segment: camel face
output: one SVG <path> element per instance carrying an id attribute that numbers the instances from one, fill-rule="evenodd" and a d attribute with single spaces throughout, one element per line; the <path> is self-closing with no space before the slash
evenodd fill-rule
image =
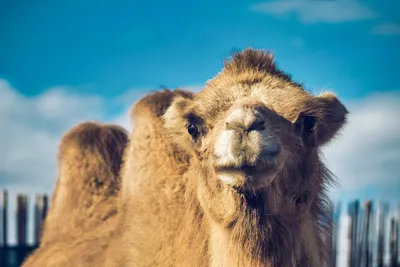
<path id="1" fill-rule="evenodd" d="M 347 111 L 334 94 L 328 93 L 313 97 L 301 85 L 291 81 L 290 77 L 276 68 L 271 54 L 253 50 L 246 50 L 233 57 L 232 61 L 225 63 L 225 67 L 218 75 L 208 82 L 205 88 L 191 99 L 177 98 L 164 115 L 166 129 L 170 132 L 175 142 L 194 155 L 192 164 L 198 164 L 197 169 L 202 169 L 202 173 L 216 177 L 223 183 L 235 189 L 252 191 L 264 188 L 287 174 L 298 173 L 300 166 L 315 164 L 317 148 L 331 139 L 344 124 Z"/>
<path id="2" fill-rule="evenodd" d="M 223 183 L 233 188 L 241 190 L 257 190 L 269 185 L 284 167 L 290 152 L 286 148 L 289 141 L 300 141 L 299 137 L 293 130 L 292 123 L 281 116 L 273 109 L 268 101 L 268 90 L 263 90 L 264 94 L 260 96 L 260 88 L 264 88 L 259 83 L 245 88 L 240 85 L 234 84 L 233 86 L 225 88 L 223 93 L 211 101 L 207 96 L 211 88 L 207 88 L 192 101 L 182 100 L 181 107 L 185 106 L 178 115 L 172 107 L 166 114 L 167 121 L 180 120 L 188 138 L 188 149 L 195 153 L 199 161 L 200 167 L 212 172 Z M 221 106 L 219 110 L 213 110 L 211 106 Z M 174 107 L 178 109 L 180 105 Z"/>
<path id="3" fill-rule="evenodd" d="M 282 127 L 279 125 L 274 125 L 274 118 L 275 114 L 262 102 L 250 97 L 246 97 L 236 101 L 221 120 L 219 130 L 215 135 L 215 139 L 213 147 L 213 154 L 214 170 L 220 180 L 230 186 L 237 188 L 256 189 L 270 184 L 278 172 L 282 169 L 286 156 L 285 152 L 282 145 L 282 141 L 274 129 Z"/>

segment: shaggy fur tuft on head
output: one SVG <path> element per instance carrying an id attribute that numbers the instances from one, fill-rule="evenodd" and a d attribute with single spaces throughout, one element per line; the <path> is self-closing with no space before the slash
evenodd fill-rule
<path id="1" fill-rule="evenodd" d="M 249 71 L 269 73 L 270 74 L 281 78 L 286 81 L 291 81 L 291 76 L 280 70 L 276 67 L 274 57 L 272 53 L 270 52 L 259 51 L 248 48 L 241 52 L 237 52 L 232 55 L 232 60 L 224 62 L 224 71 L 233 75 L 237 75 L 243 73 L 248 73 Z"/>

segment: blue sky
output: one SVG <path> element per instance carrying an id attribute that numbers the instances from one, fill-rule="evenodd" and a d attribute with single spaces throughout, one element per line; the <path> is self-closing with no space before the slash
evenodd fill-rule
<path id="1" fill-rule="evenodd" d="M 324 149 L 327 165 L 338 177 L 342 186 L 331 194 L 335 199 L 346 200 L 357 197 L 393 200 L 399 201 L 400 179 L 400 115 L 400 53 L 400 2 L 395 0 L 337 0 L 223 1 L 91 1 L 72 0 L 61 2 L 43 0 L 39 1 L 0 1 L 0 126 L 2 130 L 0 141 L 0 187 L 8 188 L 12 192 L 51 193 L 56 177 L 56 154 L 59 137 L 69 128 L 81 121 L 91 119 L 115 122 L 130 128 L 126 112 L 134 101 L 147 92 L 163 85 L 173 88 L 180 86 L 197 90 L 221 70 L 223 61 L 233 49 L 242 49 L 249 46 L 273 51 L 278 65 L 307 87 L 317 93 L 323 90 L 333 90 L 351 110 L 351 121 L 336 142 Z"/>
<path id="2" fill-rule="evenodd" d="M 98 93 L 110 97 L 132 88 L 156 88 L 162 84 L 172 87 L 194 84 L 202 84 L 222 67 L 222 59 L 227 57 L 232 49 L 239 49 L 249 46 L 273 50 L 280 66 L 311 88 L 331 87 L 336 88 L 342 97 L 355 98 L 376 90 L 388 90 L 398 87 L 398 53 L 396 48 L 400 46 L 400 34 L 386 35 L 370 34 L 372 28 L 385 23 L 399 24 L 398 12 L 400 5 L 399 1 L 363 1 L 364 5 L 351 5 L 347 3 L 355 0 L 311 1 L 312 6 L 289 9 L 286 13 L 263 6 L 263 2 L 249 1 L 229 1 L 229 5 L 224 1 L 81 1 L 73 0 L 62 4 L 51 1 L 30 2 L 12 1 L 1 1 L 0 8 L 2 42 L 0 44 L 0 74 L 26 95 L 36 95 L 51 86 L 58 85 L 76 86 L 80 93 Z M 325 5 L 330 2 L 345 2 L 334 19 L 318 17 L 318 3 Z M 345 9 L 353 6 L 354 11 L 348 15 Z M 334 7 L 327 6 L 322 8 L 335 12 Z M 314 20 L 304 19 L 308 12 Z"/>

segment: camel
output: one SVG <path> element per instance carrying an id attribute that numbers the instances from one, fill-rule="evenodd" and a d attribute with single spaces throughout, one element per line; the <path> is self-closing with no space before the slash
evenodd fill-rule
<path id="1" fill-rule="evenodd" d="M 41 239 L 41 245 L 24 262 L 23 267 L 33 267 L 37 266 L 50 267 L 57 267 L 72 266 L 76 267 L 97 266 L 103 266 L 109 241 L 112 237 L 119 213 L 120 201 L 120 192 L 121 182 L 118 175 L 120 171 L 119 165 L 123 159 L 122 152 L 127 143 L 126 131 L 115 125 L 105 125 L 95 122 L 85 122 L 74 127 L 65 134 L 60 142 L 59 153 L 59 176 L 53 196 L 50 209 L 45 221 Z M 155 114 L 155 118 L 160 118 L 175 96 L 190 97 L 192 93 L 177 89 L 173 91 L 158 92 L 145 97 L 136 103 L 133 109 L 145 110 L 145 106 L 149 107 L 149 113 L 144 115 Z M 131 132 L 148 132 L 147 138 L 157 140 L 155 133 L 160 132 L 161 128 L 157 129 L 160 125 L 153 121 L 154 125 L 149 129 L 149 124 L 141 124 L 140 118 Z M 101 198 L 104 200 L 95 202 L 102 205 L 83 207 L 74 199 L 79 196 L 75 193 L 80 192 L 80 203 L 87 202 L 93 197 Z M 105 182 L 97 183 L 98 188 L 92 188 L 91 179 L 96 176 Z M 77 222 L 61 229 L 58 226 L 72 221 Z M 112 173 L 102 171 L 112 165 Z M 93 219 L 97 217 L 106 219 L 99 221 Z M 62 169 L 69 171 L 62 176 Z M 78 168 L 79 164 L 88 168 Z M 68 183 L 70 179 L 74 179 L 74 183 Z M 87 150 L 92 146 L 96 150 Z M 61 189 L 63 198 L 59 196 Z M 158 145 L 153 142 L 154 148 Z M 75 198 L 68 197 L 73 194 Z M 57 212 L 59 217 L 54 216 Z"/>
<path id="2" fill-rule="evenodd" d="M 64 239 L 50 246 L 34 264 L 23 266 L 96 266 L 113 267 L 182 266 L 237 267 L 260 266 L 275 267 L 298 266 L 321 267 L 328 260 L 323 240 L 329 233 L 326 187 L 335 182 L 333 176 L 320 159 L 320 148 L 335 138 L 346 123 L 348 111 L 334 94 L 327 92 L 314 96 L 276 66 L 273 54 L 261 50 L 247 49 L 234 54 L 225 64 L 221 72 L 207 82 L 203 90 L 196 94 L 179 90 L 158 92 L 147 96 L 133 106 L 131 114 L 134 123 L 125 152 L 121 172 L 120 196 L 116 222 L 110 231 L 108 226 L 91 231 L 71 240 Z"/>
<path id="3" fill-rule="evenodd" d="M 58 160 L 59 164 L 58 169 L 59 175 L 48 214 L 45 219 L 41 237 L 40 248 L 29 257 L 23 266 L 50 266 L 59 261 L 63 262 L 67 249 L 66 244 L 80 240 L 86 233 L 100 230 L 110 231 L 115 223 L 117 216 L 120 186 L 121 184 L 119 175 L 123 152 L 128 140 L 128 135 L 126 130 L 119 126 L 110 124 L 103 124 L 96 122 L 85 122 L 77 125 L 64 134 L 59 145 Z M 54 258 L 52 253 L 61 243 L 64 247 L 63 256 Z M 46 255 L 50 255 L 47 259 L 43 260 Z"/>
<path id="4" fill-rule="evenodd" d="M 232 59 L 224 64 L 222 71 L 209 81 L 201 92 L 188 97 L 176 96 L 159 120 L 152 102 L 134 107 L 132 114 L 136 124 L 145 124 L 150 133 L 135 131 L 131 133 L 125 164 L 122 169 L 121 216 L 109 248 L 105 266 L 133 266 L 137 267 L 154 266 L 208 266 L 212 267 L 283 266 L 300 266 L 321 267 L 328 261 L 323 239 L 329 234 L 326 187 L 336 181 L 320 159 L 320 147 L 334 139 L 346 123 L 348 111 L 333 93 L 326 92 L 314 97 L 287 74 L 278 68 L 271 53 L 260 50 L 247 49 L 233 55 Z"/>

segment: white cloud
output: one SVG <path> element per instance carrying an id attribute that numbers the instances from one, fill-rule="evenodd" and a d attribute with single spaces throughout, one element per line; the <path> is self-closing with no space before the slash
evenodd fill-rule
<path id="1" fill-rule="evenodd" d="M 381 23 L 383 24 L 379 24 L 373 27 L 370 31 L 371 34 L 380 35 L 391 36 L 400 35 L 400 24 L 396 23 Z"/>
<path id="2" fill-rule="evenodd" d="M 362 100 L 346 103 L 350 111 L 348 124 L 337 139 L 323 149 L 327 164 L 330 169 L 338 178 L 341 187 L 335 189 L 332 193 L 335 198 L 348 197 L 355 194 L 364 190 L 367 197 L 374 195 L 379 198 L 398 199 L 398 191 L 400 187 L 400 121 L 399 117 L 400 111 L 400 91 L 394 91 L 383 93 L 375 93 Z"/>
<path id="3" fill-rule="evenodd" d="M 303 0 L 275 0 L 271 1 L 267 1 L 258 3 L 251 6 L 252 11 L 268 14 L 280 18 L 286 18 L 292 15 L 296 16 L 302 23 L 315 23 L 319 22 L 332 23 L 338 23 L 343 22 L 365 20 L 375 18 L 376 14 L 364 4 L 360 1 L 354 0 L 344 0 L 328 1 L 321 0 L 317 1 Z"/>
<path id="4" fill-rule="evenodd" d="M 8 188 L 37 190 L 37 192 L 48 192 L 53 187 L 55 176 L 55 157 L 59 138 L 63 132 L 78 122 L 89 119 L 101 119 L 103 107 L 103 100 L 96 96 L 79 96 L 68 93 L 67 88 L 51 88 L 37 97 L 28 98 L 20 94 L 4 80 L 0 80 L 0 124 L 1 132 L 0 145 L 1 149 L 0 158 L 0 173 L 2 180 L 0 186 L 6 181 Z"/>

